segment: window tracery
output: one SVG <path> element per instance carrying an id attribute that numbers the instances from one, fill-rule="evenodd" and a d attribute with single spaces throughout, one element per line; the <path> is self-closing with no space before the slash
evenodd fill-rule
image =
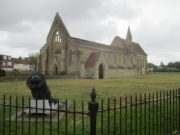
<path id="1" fill-rule="evenodd" d="M 63 42 L 62 41 L 60 34 L 59 30 L 58 32 L 57 30 L 54 35 L 53 41 L 59 43 Z"/>

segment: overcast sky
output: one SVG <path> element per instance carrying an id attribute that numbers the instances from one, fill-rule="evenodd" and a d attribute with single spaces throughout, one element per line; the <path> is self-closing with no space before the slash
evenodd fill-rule
<path id="1" fill-rule="evenodd" d="M 71 36 L 107 44 L 110 44 L 116 35 L 117 35 L 125 39 L 128 27 L 130 24 L 133 40 L 134 41 L 139 43 L 148 55 L 148 61 L 157 64 L 163 62 L 166 64 L 171 61 L 180 61 L 180 10 L 180 0 L 0 0 L 0 54 L 6 54 L 15 57 L 23 56 L 24 57 L 28 56 L 30 53 L 39 52 L 40 48 L 45 44 L 47 35 L 56 12 L 58 12 L 65 24 Z"/>

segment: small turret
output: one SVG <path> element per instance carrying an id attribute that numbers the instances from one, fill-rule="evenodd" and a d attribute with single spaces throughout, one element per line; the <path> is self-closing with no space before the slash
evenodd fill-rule
<path id="1" fill-rule="evenodd" d="M 130 27 L 129 25 L 127 34 L 126 39 L 127 41 L 131 41 L 132 43 L 132 37 L 130 29 Z"/>

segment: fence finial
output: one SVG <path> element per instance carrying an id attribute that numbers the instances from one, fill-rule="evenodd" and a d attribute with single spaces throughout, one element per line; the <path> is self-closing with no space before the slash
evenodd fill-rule
<path id="1" fill-rule="evenodd" d="M 93 88 L 90 95 L 92 103 L 93 102 L 94 102 L 96 98 L 96 90 L 93 86 Z"/>
<path id="2" fill-rule="evenodd" d="M 98 108 L 99 105 L 98 102 L 95 101 L 96 97 L 96 91 L 94 87 L 93 88 L 90 95 L 91 99 L 91 102 L 88 103 L 88 108 L 90 116 L 90 135 L 96 135 L 96 118 L 99 106 Z"/>

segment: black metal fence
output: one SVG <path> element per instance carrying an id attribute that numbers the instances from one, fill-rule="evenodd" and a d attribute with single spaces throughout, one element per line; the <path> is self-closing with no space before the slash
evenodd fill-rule
<path id="1" fill-rule="evenodd" d="M 54 109 L 52 107 L 48 109 L 42 108 L 44 109 L 38 108 L 37 101 L 36 102 L 36 106 L 35 108 L 30 107 L 30 103 L 31 99 L 28 97 L 1 96 L 0 101 L 0 134 L 3 135 L 88 135 L 86 134 L 95 135 L 161 135 L 166 135 L 175 134 L 180 131 L 180 89 L 176 90 L 162 91 L 154 93 L 147 93 L 142 95 L 138 95 L 122 98 L 112 98 L 104 99 L 96 101 L 96 93 L 94 88 L 91 94 L 91 100 L 89 103 L 82 101 L 80 104 L 75 101 L 71 101 L 71 106 L 69 101 L 66 100 L 64 108 Z M 47 115 L 41 115 L 36 112 L 40 109 L 44 114 L 47 110 L 50 113 Z M 28 111 L 30 112 L 34 109 L 35 114 L 27 115 Z M 44 101 L 43 102 L 43 106 L 45 106 Z M 59 102 L 57 106 L 60 106 Z"/>

